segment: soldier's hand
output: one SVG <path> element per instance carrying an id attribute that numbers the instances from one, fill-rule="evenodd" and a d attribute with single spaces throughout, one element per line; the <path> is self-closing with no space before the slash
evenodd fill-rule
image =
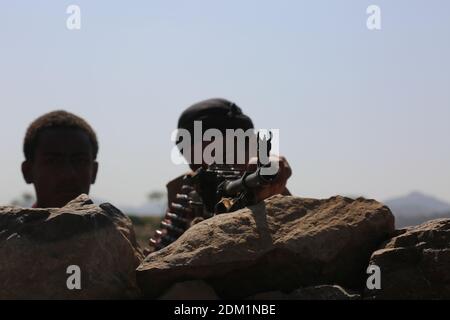
<path id="1" fill-rule="evenodd" d="M 269 184 L 261 187 L 260 189 L 256 191 L 256 201 L 259 202 L 274 195 L 279 194 L 288 194 L 286 187 L 287 181 L 292 174 L 292 170 L 288 162 L 285 157 L 281 156 L 275 156 L 271 155 L 269 161 L 277 161 L 279 166 L 278 172 L 276 178 Z M 249 162 L 247 170 L 251 171 L 255 171 L 257 168 L 257 158 L 252 158 Z"/>

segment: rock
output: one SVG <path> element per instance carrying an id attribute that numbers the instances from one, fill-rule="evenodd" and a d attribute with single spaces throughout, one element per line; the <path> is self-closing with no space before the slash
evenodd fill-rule
<path id="1" fill-rule="evenodd" d="M 219 298 L 212 287 L 208 285 L 203 281 L 199 280 L 194 280 L 175 284 L 166 291 L 159 299 L 162 300 L 216 300 Z"/>
<path id="2" fill-rule="evenodd" d="M 341 287 L 336 285 L 320 285 L 322 286 L 317 286 L 302 288 L 297 289 L 290 293 L 284 293 L 280 291 L 275 291 L 257 294 L 248 298 L 248 299 L 253 300 L 357 300 L 361 299 L 360 294 L 350 293 Z"/>
<path id="3" fill-rule="evenodd" d="M 394 218 L 389 209 L 377 201 L 360 198 L 354 200 L 338 196 L 323 200 L 309 199 L 278 195 L 270 198 L 258 205 L 231 213 L 219 215 L 194 225 L 175 242 L 166 248 L 150 254 L 137 269 L 138 284 L 147 298 L 157 297 L 175 283 L 190 280 L 202 280 L 211 285 L 220 298 L 244 298 L 261 292 L 274 291 L 289 292 L 298 288 L 326 284 L 338 284 L 351 289 L 355 288 L 362 290 L 367 276 L 365 272 L 371 253 L 384 241 L 388 239 L 394 230 Z"/>
<path id="4" fill-rule="evenodd" d="M 0 299 L 97 299 L 134 298 L 141 295 L 136 283 L 135 270 L 142 258 L 140 250 L 136 242 L 131 222 L 128 218 L 110 204 L 104 204 L 99 207 L 94 205 L 85 194 L 60 209 L 26 209 L 14 207 L 0 207 Z M 81 275 L 81 290 L 69 290 L 66 283 L 74 271 L 67 273 L 67 268 L 72 265 L 80 266 Z"/>
<path id="5" fill-rule="evenodd" d="M 450 299 L 450 219 L 439 219 L 430 221 L 418 226 L 409 228 L 399 231 L 397 236 L 388 241 L 382 248 L 373 253 L 370 263 L 376 265 L 380 268 L 381 280 L 381 289 L 365 290 L 365 298 L 390 299 Z"/>

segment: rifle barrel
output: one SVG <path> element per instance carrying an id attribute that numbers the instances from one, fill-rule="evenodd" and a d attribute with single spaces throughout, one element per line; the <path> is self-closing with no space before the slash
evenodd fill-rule
<path id="1" fill-rule="evenodd" d="M 261 174 L 261 169 L 263 168 L 259 168 L 254 172 L 250 174 L 245 175 L 239 179 L 231 181 L 226 181 L 224 187 L 223 185 L 223 190 L 224 194 L 228 196 L 232 196 L 237 194 L 245 190 L 251 189 L 255 189 L 261 186 L 268 184 L 275 179 L 276 175 L 265 175 Z"/>

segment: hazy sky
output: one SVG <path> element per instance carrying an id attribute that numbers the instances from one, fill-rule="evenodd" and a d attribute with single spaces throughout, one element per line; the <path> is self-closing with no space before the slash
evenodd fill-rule
<path id="1" fill-rule="evenodd" d="M 5 204 L 32 187 L 25 185 L 20 172 L 23 136 L 29 123 L 44 112 L 62 108 L 85 117 L 97 131 L 100 142 L 100 173 L 91 194 L 118 204 L 137 205 L 144 202 L 148 191 L 163 189 L 168 180 L 185 171 L 186 167 L 173 165 L 170 160 L 171 143 L 170 135 L 182 110 L 194 102 L 211 97 L 223 97 L 235 101 L 253 119 L 257 128 L 280 128 L 281 151 L 288 159 L 294 172 L 288 186 L 294 194 L 309 197 L 328 197 L 336 194 L 363 195 L 384 200 L 416 189 L 450 201 L 450 17 L 449 0 L 407 1 L 298 1 L 225 0 L 157 1 L 1 1 L 0 5 L 0 148 L 1 152 L 0 181 L 0 203 Z M 382 31 L 369 31 L 366 27 L 366 9 L 371 3 L 381 7 Z M 66 7 L 75 3 L 81 7 L 81 30 L 69 31 L 66 27 Z"/>

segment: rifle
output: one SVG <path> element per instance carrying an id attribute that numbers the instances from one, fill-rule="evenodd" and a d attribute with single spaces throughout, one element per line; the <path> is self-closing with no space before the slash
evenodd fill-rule
<path id="1" fill-rule="evenodd" d="M 161 224 L 161 230 L 157 230 L 156 237 L 150 240 L 156 250 L 160 249 L 173 242 L 187 230 L 195 220 L 209 218 L 215 215 L 232 212 L 257 203 L 257 192 L 260 187 L 272 183 L 278 174 L 265 174 L 265 169 L 273 164 L 268 161 L 264 165 L 259 157 L 261 143 L 265 144 L 266 159 L 269 160 L 271 147 L 272 133 L 269 131 L 269 139 L 260 139 L 260 134 L 257 135 L 257 167 L 255 171 L 242 171 L 232 165 L 224 164 L 212 164 L 205 168 L 201 167 L 192 175 L 186 175 L 183 179 L 183 185 L 180 192 L 176 196 L 176 202 L 171 203 L 166 218 Z"/>

